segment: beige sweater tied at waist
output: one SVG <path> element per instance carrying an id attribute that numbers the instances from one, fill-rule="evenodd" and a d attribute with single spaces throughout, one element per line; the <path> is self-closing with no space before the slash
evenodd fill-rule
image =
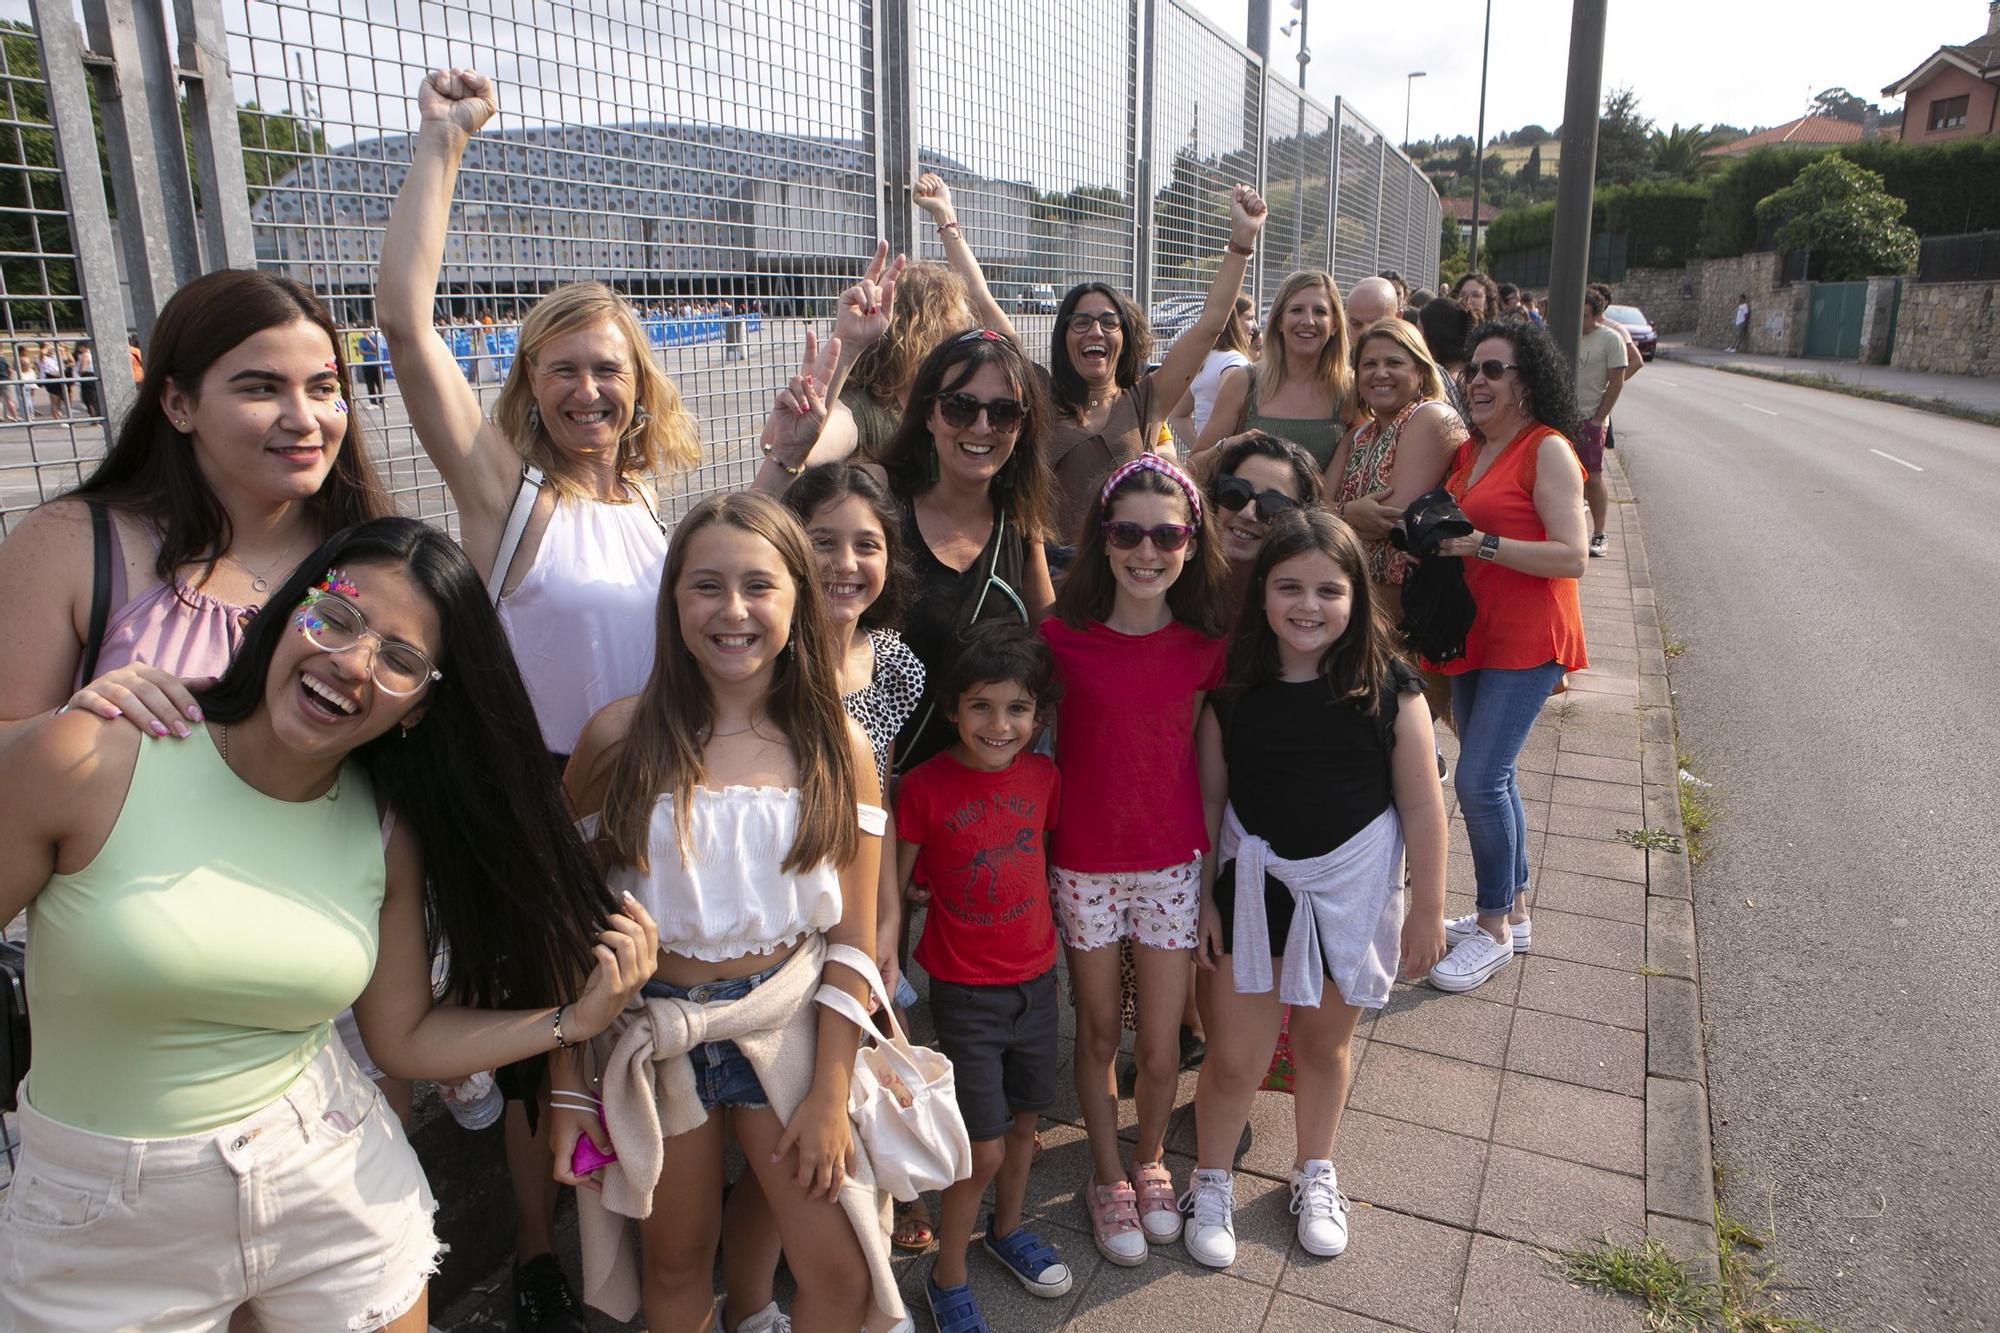
<path id="1" fill-rule="evenodd" d="M 699 1128 L 709 1115 L 698 1099 L 690 1052 L 705 1042 L 733 1040 L 748 1060 L 780 1122 L 787 1124 L 812 1088 L 817 1040 L 818 1008 L 812 1001 L 828 953 L 823 937 L 813 933 L 769 979 L 738 1000 L 703 1003 L 655 996 L 632 1003 L 591 1047 L 600 1075 L 606 1125 L 619 1159 L 601 1170 L 602 1191 L 577 1190 L 585 1302 L 620 1320 L 633 1319 L 641 1306 L 637 1221 L 650 1215 L 663 1164 L 664 1140 Z M 867 1327 L 881 1330 L 904 1319 L 905 1313 L 890 1264 L 891 1196 L 878 1188 L 864 1148 L 857 1138 L 853 1146 L 854 1162 L 839 1193 L 839 1202 L 854 1229 L 871 1274 L 875 1309 Z"/>

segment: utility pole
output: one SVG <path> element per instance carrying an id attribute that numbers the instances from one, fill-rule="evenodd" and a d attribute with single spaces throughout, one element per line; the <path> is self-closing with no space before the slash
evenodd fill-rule
<path id="1" fill-rule="evenodd" d="M 1269 0 L 1247 0 L 1247 21 L 1246 44 L 1252 51 L 1267 63 L 1269 56 L 1269 35 L 1270 21 Z"/>
<path id="2" fill-rule="evenodd" d="M 1561 353 L 1574 368 L 1578 348 L 1590 247 L 1603 59 L 1608 0 L 1574 0 L 1549 294 L 1549 330 Z"/>
<path id="3" fill-rule="evenodd" d="M 1468 272 L 1478 270 L 1484 146 L 1484 121 L 1486 106 L 1488 62 L 1490 50 L 1492 0 L 1486 0 L 1481 73 L 1480 97 L 1474 153 L 1473 203 Z"/>
<path id="4" fill-rule="evenodd" d="M 1411 111 L 1414 79 L 1427 76 L 1425 71 L 1415 71 L 1407 74 L 1406 79 L 1406 112 L 1405 133 L 1403 137 L 1403 147 L 1405 152 L 1409 153 L 1411 142 Z"/>

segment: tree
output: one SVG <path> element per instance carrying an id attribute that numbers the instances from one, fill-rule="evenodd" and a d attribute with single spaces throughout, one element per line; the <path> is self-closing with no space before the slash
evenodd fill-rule
<path id="1" fill-rule="evenodd" d="M 1538 185 L 1541 179 L 1542 163 L 1540 143 L 1538 142 L 1531 147 L 1530 152 L 1519 173 L 1521 181 L 1531 186 Z"/>
<path id="2" fill-rule="evenodd" d="M 1531 123 L 1514 132 L 1508 141 L 1517 146 L 1534 146 L 1549 139 L 1551 134 L 1540 125 Z"/>
<path id="3" fill-rule="evenodd" d="M 320 125 L 287 113 L 266 113 L 253 101 L 238 106 L 239 135 L 244 151 L 244 165 L 250 201 L 253 205 L 266 191 L 302 166 L 306 155 L 321 155 L 327 151 L 327 141 Z M 190 158 L 190 178 L 198 180 Z"/>
<path id="4" fill-rule="evenodd" d="M 1819 261 L 1821 277 L 1829 281 L 1857 280 L 1876 275 L 1908 273 L 1915 268 L 1920 248 L 1916 232 L 1899 221 L 1909 207 L 1905 201 L 1887 193 L 1882 176 L 1835 154 L 1823 155 L 1799 172 L 1793 182 L 1760 200 L 1754 208 L 1759 223 L 1778 223 L 1775 240 L 1782 251 L 1806 254 Z"/>
<path id="5" fill-rule="evenodd" d="M 1854 94 L 1844 87 L 1831 87 L 1815 95 L 1809 107 L 1809 114 L 1828 117 L 1855 124 L 1863 124 L 1868 111 L 1876 109 L 1873 104 Z"/>
<path id="6" fill-rule="evenodd" d="M 1653 122 L 1640 115 L 1636 93 L 1629 88 L 1616 88 L 1606 94 L 1599 124 L 1595 180 L 1599 185 L 1632 183 L 1650 176 L 1653 164 Z"/>
<path id="7" fill-rule="evenodd" d="M 1654 169 L 1660 175 L 1672 180 L 1697 181 L 1717 170 L 1721 163 L 1707 154 L 1716 145 L 1716 136 L 1698 123 L 1684 128 L 1677 123 L 1668 131 L 1654 135 Z"/>

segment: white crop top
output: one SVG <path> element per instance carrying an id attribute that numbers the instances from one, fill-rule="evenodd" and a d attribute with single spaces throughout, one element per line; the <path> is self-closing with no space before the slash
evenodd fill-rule
<path id="1" fill-rule="evenodd" d="M 691 800 L 687 860 L 683 861 L 671 794 L 658 800 L 649 832 L 647 872 L 621 866 L 608 875 L 609 886 L 638 898 L 657 922 L 661 947 L 669 952 L 716 963 L 790 946 L 809 933 L 824 932 L 840 922 L 843 907 L 837 868 L 826 862 L 796 875 L 781 868 L 797 834 L 800 792 L 795 788 L 729 786 L 720 790 L 697 786 Z M 886 831 L 887 813 L 877 805 L 857 804 L 857 820 L 863 831 L 879 837 Z M 593 814 L 579 824 L 585 838 L 594 837 L 600 820 Z"/>

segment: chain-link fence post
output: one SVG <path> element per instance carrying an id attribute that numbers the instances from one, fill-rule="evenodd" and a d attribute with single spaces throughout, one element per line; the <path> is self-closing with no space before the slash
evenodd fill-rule
<path id="1" fill-rule="evenodd" d="M 180 80 L 186 91 L 190 135 L 203 203 L 200 215 L 207 268 L 253 268 L 257 261 L 250 219 L 247 177 L 227 51 L 227 40 L 219 0 L 174 0 L 175 25 L 180 37 Z"/>
<path id="2" fill-rule="evenodd" d="M 108 207 L 104 193 L 84 69 L 85 55 L 79 31 L 66 0 L 34 0 L 31 8 L 54 134 L 57 165 L 61 172 L 79 296 L 102 390 L 107 447 L 112 423 L 122 419 L 135 394 L 130 362 L 125 352 L 126 312 L 121 292 Z"/>
<path id="3" fill-rule="evenodd" d="M 1153 155 L 1154 149 L 1155 78 L 1158 61 L 1154 47 L 1157 17 L 1155 0 L 1147 0 L 1139 7 L 1131 58 L 1131 74 L 1138 94 L 1132 99 L 1136 120 L 1137 150 L 1134 158 L 1132 226 L 1133 250 L 1133 298 L 1141 310 L 1150 311 L 1154 303 L 1154 291 L 1152 254 L 1154 177 Z"/>
<path id="4" fill-rule="evenodd" d="M 1373 259 L 1370 266 L 1371 272 L 1379 272 L 1382 266 L 1383 208 L 1385 195 L 1386 175 L 1388 152 L 1385 138 L 1378 133 L 1377 138 L 1378 160 L 1376 176 L 1376 195 L 1372 243 Z"/>
<path id="5" fill-rule="evenodd" d="M 914 118 L 915 90 L 913 59 L 912 0 L 879 0 L 871 7 L 873 79 L 865 78 L 864 99 L 872 93 L 875 111 L 873 156 L 878 184 L 878 234 L 889 242 L 891 253 L 918 255 L 913 186 L 919 171 Z"/>

